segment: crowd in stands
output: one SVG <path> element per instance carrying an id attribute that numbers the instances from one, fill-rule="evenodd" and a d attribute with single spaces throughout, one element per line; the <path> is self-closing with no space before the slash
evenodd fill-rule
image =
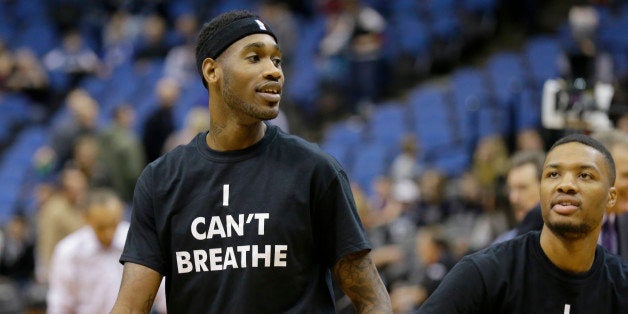
<path id="1" fill-rule="evenodd" d="M 540 1 L 454 0 L 339 0 L 293 1 L 272 0 L 160 1 L 0 0 L 0 309 L 45 311 L 52 255 L 58 242 L 86 225 L 84 207 L 91 190 L 107 188 L 123 201 L 128 218 L 136 178 L 147 164 L 208 127 L 207 93 L 200 82 L 195 65 L 196 32 L 203 21 L 230 9 L 248 9 L 262 15 L 279 39 L 283 55 L 282 65 L 286 78 L 280 117 L 270 122 L 318 143 L 344 166 L 351 180 L 357 207 L 374 248 L 372 254 L 398 313 L 411 313 L 425 300 L 460 257 L 488 246 L 521 221 L 510 205 L 506 179 L 514 154 L 524 152 L 542 153 L 556 137 L 568 131 L 598 132 L 585 126 L 550 129 L 543 125 L 543 94 L 546 82 L 553 79 L 569 90 L 580 88 L 575 79 L 583 77 L 588 85 L 579 90 L 589 93 L 597 83 L 607 84 L 613 91 L 603 114 L 608 118 L 608 127 L 628 136 L 628 4 L 624 1 L 573 1 L 568 15 L 554 17 L 565 21 L 555 30 L 539 28 Z M 504 17 L 525 30 L 525 42 L 519 50 L 491 51 L 480 65 L 461 62 L 493 42 Z M 338 296 L 339 311 L 349 311 L 347 302 Z"/>

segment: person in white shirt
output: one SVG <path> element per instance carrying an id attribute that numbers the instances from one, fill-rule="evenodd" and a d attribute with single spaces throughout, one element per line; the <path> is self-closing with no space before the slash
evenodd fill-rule
<path id="1" fill-rule="evenodd" d="M 47 298 L 47 313 L 52 314 L 79 313 L 88 313 L 93 314 L 108 313 L 115 302 L 122 275 L 123 267 L 118 261 L 123 249 L 129 224 L 124 218 L 124 206 L 120 199 L 113 191 L 106 189 L 97 189 L 90 192 L 84 211 L 86 226 L 72 233 L 58 243 L 53 253 Z M 162 287 L 157 295 L 154 310 L 159 313 L 166 313 L 164 289 Z"/>

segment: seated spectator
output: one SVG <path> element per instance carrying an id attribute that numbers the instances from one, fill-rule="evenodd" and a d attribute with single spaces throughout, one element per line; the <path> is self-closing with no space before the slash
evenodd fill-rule
<path id="1" fill-rule="evenodd" d="M 451 204 L 445 193 L 446 185 L 447 187 L 447 178 L 439 171 L 435 169 L 429 169 L 424 171 L 419 180 L 419 184 L 420 198 L 416 206 L 413 210 L 414 212 L 415 222 L 418 226 L 435 224 L 444 222 L 452 212 Z"/>
<path id="2" fill-rule="evenodd" d="M 110 171 L 103 162 L 101 156 L 102 156 L 100 144 L 96 136 L 86 135 L 78 138 L 75 143 L 72 159 L 67 162 L 72 166 L 80 170 L 86 177 L 90 187 L 111 187 L 112 183 L 110 175 Z M 110 149 L 110 147 L 102 147 L 105 149 Z"/>
<path id="3" fill-rule="evenodd" d="M 146 119 L 143 123 L 142 131 L 143 129 L 142 141 L 146 158 L 149 163 L 161 156 L 164 149 L 164 145 L 170 135 L 175 131 L 174 112 L 173 108 L 180 97 L 181 87 L 177 82 L 170 78 L 162 78 L 157 84 L 154 91 L 157 95 L 157 107 Z"/>
<path id="4" fill-rule="evenodd" d="M 113 189 L 126 202 L 131 202 L 136 180 L 137 180 L 146 163 L 146 158 L 139 138 L 133 129 L 133 125 L 135 118 L 135 112 L 132 106 L 128 105 L 120 105 L 114 111 L 114 116 L 110 125 L 102 134 L 100 139 L 102 146 L 106 148 L 101 151 L 102 161 L 110 176 Z"/>
<path id="5" fill-rule="evenodd" d="M 319 44 L 319 53 L 322 63 L 321 68 L 326 86 L 330 88 L 349 88 L 349 112 L 355 112 L 359 109 L 365 109 L 379 99 L 383 91 L 380 79 L 383 68 L 383 33 L 386 26 L 386 22 L 383 16 L 371 7 L 356 0 L 342 0 L 337 2 L 328 0 L 326 18 L 327 26 L 326 33 Z"/>
<path id="6" fill-rule="evenodd" d="M 63 37 L 62 45 L 52 50 L 45 55 L 43 63 L 49 72 L 53 72 L 68 76 L 67 84 L 63 83 L 63 78 L 59 86 L 53 86 L 58 92 L 62 93 L 77 86 L 80 81 L 87 75 L 96 75 L 99 71 L 101 66 L 98 55 L 84 43 L 83 38 L 79 31 L 75 30 L 70 30 Z"/>
<path id="7" fill-rule="evenodd" d="M 529 151 L 520 151 L 511 157 L 509 170 L 507 174 L 506 183 L 510 205 L 516 224 L 513 228 L 498 237 L 494 242 L 497 243 L 509 240 L 515 237 L 534 230 L 540 231 L 543 226 L 543 220 L 541 215 L 539 189 L 545 155 L 542 151 L 535 152 Z"/>
<path id="8" fill-rule="evenodd" d="M 34 241 L 27 217 L 20 214 L 15 214 L 7 223 L 2 233 L 0 251 L 0 275 L 10 278 L 14 281 L 21 290 L 34 280 L 35 261 L 34 254 Z"/>
<path id="9" fill-rule="evenodd" d="M 419 154 L 418 140 L 414 134 L 408 134 L 403 137 L 400 144 L 401 152 L 394 158 L 390 167 L 390 174 L 393 180 L 396 182 L 403 180 L 417 180 L 424 169 L 418 162 L 418 152 Z"/>
<path id="10" fill-rule="evenodd" d="M 111 15 L 104 27 L 103 34 L 103 61 L 108 72 L 120 65 L 124 64 L 133 59 L 134 49 L 134 45 L 141 31 L 141 23 L 138 17 L 133 16 L 124 10 L 118 10 Z"/>
<path id="11" fill-rule="evenodd" d="M 104 314 L 109 312 L 115 302 L 122 277 L 123 266 L 117 261 L 123 250 L 129 223 L 123 220 L 124 214 L 124 207 L 122 202 L 112 191 L 104 189 L 97 189 L 90 192 L 82 212 L 87 225 L 65 237 L 56 247 L 52 258 L 48 293 L 47 298 L 47 313 L 54 314 L 77 313 Z M 165 297 L 163 289 L 158 292 L 156 305 L 160 313 L 165 313 Z"/>
<path id="12" fill-rule="evenodd" d="M 607 83 L 614 83 L 613 62 L 611 55 L 601 50 L 598 44 L 597 32 L 600 22 L 600 18 L 598 13 L 594 7 L 589 5 L 577 5 L 570 8 L 568 20 L 570 33 L 570 41 L 563 43 L 563 52 L 560 56 L 559 61 L 559 68 L 560 76 L 567 81 L 568 87 L 572 87 L 584 89 L 589 89 L 598 82 Z M 575 80 L 579 79 L 584 80 L 585 86 Z"/>
<path id="13" fill-rule="evenodd" d="M 6 86 L 9 90 L 26 94 L 32 100 L 39 103 L 43 103 L 47 102 L 50 95 L 50 84 L 48 74 L 34 53 L 28 49 L 18 49 L 15 54 L 13 71 L 6 81 Z"/>
<path id="14" fill-rule="evenodd" d="M 66 100 L 66 105 L 70 113 L 68 118 L 51 127 L 51 130 L 49 147 L 54 154 L 51 161 L 54 162 L 53 170 L 58 171 L 71 158 L 76 140 L 83 135 L 95 135 L 98 131 L 97 121 L 99 112 L 99 104 L 84 90 L 80 89 L 76 89 L 67 95 Z M 42 149 L 46 149 L 49 145 L 45 145 Z"/>
<path id="15" fill-rule="evenodd" d="M 436 289 L 449 270 L 455 265 L 456 261 L 451 252 L 449 242 L 445 236 L 441 226 L 437 225 L 422 227 L 417 233 L 414 253 L 419 264 L 410 270 L 410 274 L 405 282 L 394 285 L 390 294 L 394 313 L 413 313 Z"/>
<path id="16" fill-rule="evenodd" d="M 143 29 L 142 34 L 136 46 L 134 57 L 135 61 L 146 61 L 163 60 L 166 56 L 171 48 L 171 44 L 167 42 L 166 32 L 167 28 L 166 22 L 164 18 L 156 14 L 152 14 L 147 16 L 143 24 Z"/>
<path id="17" fill-rule="evenodd" d="M 36 263 L 36 275 L 39 282 L 44 283 L 48 283 L 49 266 L 53 251 L 58 242 L 69 234 L 75 231 L 84 225 L 84 220 L 79 208 L 83 205 L 88 189 L 88 182 L 86 177 L 79 169 L 68 167 L 63 169 L 59 176 L 58 188 L 47 199 L 43 204 L 37 215 Z"/>

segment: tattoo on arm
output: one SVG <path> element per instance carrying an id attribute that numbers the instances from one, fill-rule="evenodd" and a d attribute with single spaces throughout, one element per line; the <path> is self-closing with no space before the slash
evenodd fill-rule
<path id="1" fill-rule="evenodd" d="M 392 313 L 389 295 L 367 251 L 363 251 L 357 253 L 351 254 L 340 259 L 333 268 L 334 277 L 339 283 L 343 291 L 352 301 L 358 313 Z"/>

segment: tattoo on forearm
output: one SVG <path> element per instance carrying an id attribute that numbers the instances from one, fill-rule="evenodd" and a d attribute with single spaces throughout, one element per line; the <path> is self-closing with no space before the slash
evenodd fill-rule
<path id="1" fill-rule="evenodd" d="M 390 313 L 391 311 L 389 296 L 370 257 L 367 253 L 356 253 L 345 257 L 338 261 L 333 270 L 335 279 L 339 282 L 343 290 L 352 301 L 358 313 Z"/>

